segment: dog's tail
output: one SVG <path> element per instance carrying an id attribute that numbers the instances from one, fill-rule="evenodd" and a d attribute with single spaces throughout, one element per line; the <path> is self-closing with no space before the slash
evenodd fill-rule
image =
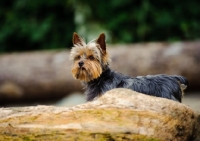
<path id="1" fill-rule="evenodd" d="M 184 95 L 184 91 L 187 87 L 189 83 L 189 82 L 186 78 L 182 76 L 174 75 L 174 76 L 177 80 L 179 83 L 182 94 L 183 97 Z"/>

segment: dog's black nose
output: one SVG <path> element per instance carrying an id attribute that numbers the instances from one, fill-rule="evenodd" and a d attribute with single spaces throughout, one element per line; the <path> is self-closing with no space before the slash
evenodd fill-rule
<path id="1" fill-rule="evenodd" d="M 85 62 L 81 61 L 78 63 L 81 68 L 84 64 L 84 63 Z"/>

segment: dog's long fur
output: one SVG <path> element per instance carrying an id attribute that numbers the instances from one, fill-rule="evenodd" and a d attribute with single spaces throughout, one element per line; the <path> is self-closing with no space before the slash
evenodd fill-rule
<path id="1" fill-rule="evenodd" d="M 173 75 L 166 75 L 162 74 L 158 75 L 151 75 L 135 77 L 129 77 L 111 70 L 110 68 L 107 68 L 101 75 L 99 78 L 94 80 L 87 83 L 86 84 L 86 88 L 87 100 L 89 101 L 100 95 L 105 93 L 105 92 L 114 88 L 128 88 L 138 92 L 154 96 L 166 98 L 176 100 L 181 102 L 183 92 L 179 83 L 187 85 L 187 81 L 183 76 Z"/>
<path id="2" fill-rule="evenodd" d="M 97 39 L 92 41 L 87 44 L 85 42 L 78 34 L 74 33 L 73 38 L 73 42 L 74 46 L 71 51 L 70 59 L 74 61 L 74 64 L 72 68 L 72 73 L 74 77 L 82 82 L 85 87 L 86 91 L 87 101 L 90 101 L 100 96 L 109 90 L 116 88 L 126 88 L 131 89 L 135 91 L 149 95 L 170 99 L 181 102 L 184 91 L 188 85 L 188 81 L 185 77 L 177 75 L 168 75 L 162 74 L 156 75 L 152 75 L 133 77 L 127 76 L 120 73 L 114 71 L 109 68 L 109 60 L 108 55 L 106 51 L 105 34 L 101 34 Z"/>

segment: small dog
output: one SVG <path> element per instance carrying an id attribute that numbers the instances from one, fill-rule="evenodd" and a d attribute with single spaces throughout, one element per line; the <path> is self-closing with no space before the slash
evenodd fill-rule
<path id="1" fill-rule="evenodd" d="M 127 88 L 145 94 L 165 98 L 170 99 L 181 102 L 184 91 L 188 85 L 188 81 L 185 77 L 176 75 L 167 75 L 163 74 L 155 75 L 151 75 L 135 77 L 130 77 L 114 71 L 109 68 L 109 60 L 108 55 L 106 51 L 105 34 L 103 33 L 96 39 L 91 41 L 87 44 L 77 33 L 73 33 L 73 43 L 74 47 L 72 47 L 70 54 L 70 60 L 73 60 L 74 63 L 72 67 L 72 74 L 74 78 L 79 80 L 85 85 L 86 91 L 87 101 L 91 101 L 108 91 L 115 88 Z"/>

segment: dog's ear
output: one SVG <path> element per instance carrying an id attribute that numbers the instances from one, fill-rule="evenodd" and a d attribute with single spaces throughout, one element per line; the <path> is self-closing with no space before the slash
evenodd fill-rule
<path id="1" fill-rule="evenodd" d="M 101 33 L 98 38 L 97 37 L 96 43 L 100 45 L 101 48 L 103 53 L 106 53 L 106 47 L 105 38 L 105 34 L 103 33 Z"/>
<path id="2" fill-rule="evenodd" d="M 72 39 L 73 45 L 77 44 L 84 45 L 82 43 L 83 39 L 75 32 L 73 34 L 73 38 Z"/>

